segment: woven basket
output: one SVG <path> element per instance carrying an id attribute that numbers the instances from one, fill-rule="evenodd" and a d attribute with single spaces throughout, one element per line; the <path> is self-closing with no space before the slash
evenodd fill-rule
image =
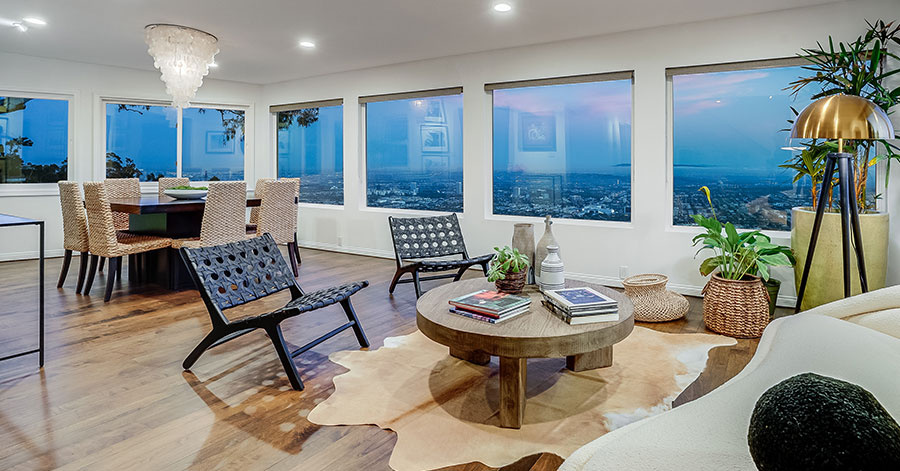
<path id="1" fill-rule="evenodd" d="M 526 282 L 526 277 L 528 270 L 524 270 L 516 273 L 507 273 L 505 279 L 495 281 L 496 288 L 501 292 L 513 294 L 518 294 L 524 289 Z"/>
<path id="2" fill-rule="evenodd" d="M 625 293 L 631 300 L 634 306 L 634 320 L 645 322 L 662 322 L 675 320 L 684 317 L 688 311 L 690 306 L 686 298 L 679 294 L 665 289 L 669 277 L 659 274 L 641 274 L 626 278 L 623 282 Z"/>
<path id="3" fill-rule="evenodd" d="M 715 273 L 703 289 L 704 299 L 703 303 L 704 317 L 704 322 L 709 329 L 722 334 L 739 338 L 759 338 L 769 321 L 768 293 L 760 278 L 747 276 L 742 280 L 727 280 Z"/>

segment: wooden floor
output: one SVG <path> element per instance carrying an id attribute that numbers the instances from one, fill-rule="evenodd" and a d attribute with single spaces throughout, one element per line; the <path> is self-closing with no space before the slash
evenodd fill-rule
<path id="1" fill-rule="evenodd" d="M 36 354 L 0 363 L 0 470 L 89 469 L 181 470 L 186 469 L 293 470 L 386 470 L 396 435 L 373 426 L 317 426 L 304 419 L 308 412 L 333 392 L 333 377 L 346 371 L 326 358 L 334 351 L 359 348 L 350 330 L 300 356 L 299 369 L 307 389 L 301 392 L 291 390 L 272 347 L 262 332 L 252 333 L 205 353 L 191 372 L 182 371 L 181 361 L 208 330 L 208 317 L 196 291 L 169 292 L 155 286 L 122 283 L 109 304 L 102 301 L 103 274 L 89 297 L 74 294 L 75 274 L 71 273 L 63 289 L 55 289 L 61 259 L 48 260 L 46 274 L 47 358 L 44 370 L 38 371 Z M 369 279 L 371 286 L 352 298 L 373 348 L 381 347 L 384 337 L 408 334 L 415 330 L 415 298 L 411 285 L 400 285 L 392 298 L 386 290 L 395 265 L 389 260 L 302 249 L 300 281 L 305 290 L 314 290 L 347 281 Z M 0 356 L 33 347 L 37 337 L 36 261 L 0 263 Z M 740 371 L 755 351 L 756 340 L 740 340 L 736 346 L 712 350 L 706 372 L 677 399 L 678 404 L 705 394 Z M 287 341 L 299 345 L 345 322 L 341 308 L 334 306 L 284 322 Z M 692 298 L 692 311 L 686 320 L 647 326 L 667 332 L 704 332 L 698 300 Z M 526 457 L 504 470 L 555 470 L 562 461 L 558 456 L 545 454 Z M 282 293 L 241 308 L 247 313 L 283 305 L 288 294 Z M 446 470 L 484 471 L 490 469 L 475 462 Z"/>

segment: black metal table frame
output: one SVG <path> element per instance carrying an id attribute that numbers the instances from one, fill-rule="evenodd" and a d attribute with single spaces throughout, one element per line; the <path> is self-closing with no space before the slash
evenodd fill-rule
<path id="1" fill-rule="evenodd" d="M 39 353 L 39 365 L 43 369 L 45 353 L 45 344 L 44 340 L 45 332 L 44 319 L 45 321 L 44 304 L 45 244 L 45 224 L 43 220 L 33 220 L 14 216 L 10 216 L 11 219 L 18 219 L 18 221 L 10 222 L 0 221 L 0 227 L 10 227 L 30 225 L 38 225 L 40 233 L 39 266 L 39 348 L 25 351 L 2 357 L 0 357 L 0 361 L 7 360 L 35 353 Z"/>

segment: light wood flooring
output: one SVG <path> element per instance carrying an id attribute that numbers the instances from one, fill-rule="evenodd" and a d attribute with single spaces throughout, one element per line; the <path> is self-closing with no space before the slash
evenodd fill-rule
<path id="1" fill-rule="evenodd" d="M 268 339 L 260 330 L 204 353 L 191 372 L 182 371 L 181 361 L 209 329 L 208 315 L 196 291 L 171 292 L 152 285 L 130 284 L 126 278 L 107 304 L 102 299 L 105 275 L 99 275 L 90 297 L 74 294 L 77 260 L 63 289 L 54 287 L 62 259 L 49 259 L 46 268 L 47 355 L 45 368 L 38 371 L 36 354 L 0 363 L 0 469 L 5 470 L 131 470 L 386 470 L 396 434 L 373 426 L 317 426 L 304 419 L 308 412 L 333 392 L 333 377 L 347 370 L 327 360 L 330 352 L 359 348 L 350 330 L 298 357 L 299 370 L 307 389 L 301 392 L 291 390 Z M 385 337 L 407 334 L 415 330 L 415 298 L 411 284 L 399 285 L 393 297 L 386 290 L 395 266 L 390 260 L 303 249 L 299 283 L 309 291 L 348 281 L 368 279 L 372 285 L 352 298 L 373 348 L 380 348 Z M 37 261 L 0 262 L 0 356 L 37 345 Z M 705 373 L 676 400 L 679 404 L 703 395 L 739 372 L 755 351 L 757 340 L 739 340 L 736 346 L 713 349 Z M 290 319 L 283 324 L 286 340 L 298 346 L 346 321 L 338 305 Z M 668 332 L 704 332 L 699 300 L 693 299 L 688 319 L 649 327 Z M 563 460 L 556 455 L 544 454 L 527 457 L 503 469 L 510 471 L 555 470 Z M 289 295 L 285 292 L 237 309 L 229 315 L 262 311 L 283 305 Z M 483 471 L 491 469 L 475 462 L 446 469 L 450 471 Z"/>

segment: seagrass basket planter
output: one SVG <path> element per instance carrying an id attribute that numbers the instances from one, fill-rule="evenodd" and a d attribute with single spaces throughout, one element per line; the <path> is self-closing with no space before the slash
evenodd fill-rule
<path id="1" fill-rule="evenodd" d="M 517 294 L 523 291 L 526 283 L 526 277 L 528 273 L 528 269 L 514 273 L 508 272 L 504 279 L 495 281 L 495 285 L 498 291 L 511 294 Z"/>
<path id="2" fill-rule="evenodd" d="M 685 316 L 690 306 L 686 298 L 678 293 L 666 290 L 666 286 L 668 279 L 667 275 L 657 274 L 642 274 L 629 277 L 623 280 L 624 292 L 631 300 L 634 306 L 634 320 L 644 322 L 665 322 L 679 319 Z"/>
<path id="3" fill-rule="evenodd" d="M 703 289 L 704 298 L 703 305 L 704 323 L 711 331 L 738 338 L 759 338 L 769 321 L 768 293 L 760 278 L 753 276 L 747 276 L 741 280 L 727 280 L 715 273 Z"/>

